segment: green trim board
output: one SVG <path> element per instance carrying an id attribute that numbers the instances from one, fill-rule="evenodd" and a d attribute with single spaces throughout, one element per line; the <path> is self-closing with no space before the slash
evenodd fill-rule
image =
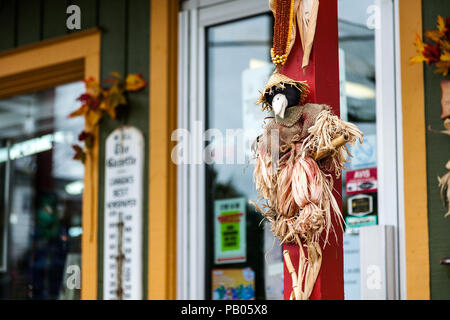
<path id="1" fill-rule="evenodd" d="M 150 1 L 146 0 L 134 0 L 128 3 L 128 22 L 127 69 L 127 73 L 141 73 L 144 79 L 149 80 L 150 48 Z M 143 134 L 145 142 L 149 141 L 149 97 L 150 91 L 148 86 L 141 91 L 129 93 L 128 98 L 129 103 L 132 109 L 127 120 L 127 124 L 135 126 L 139 128 Z M 143 298 L 148 299 L 148 255 L 148 215 L 149 209 L 148 196 L 149 180 L 148 182 L 149 170 L 149 163 L 148 158 L 144 162 L 144 182 L 143 193 L 144 197 L 143 210 L 144 213 L 142 226 L 143 230 L 143 277 L 144 281 L 143 288 Z M 149 153 L 149 143 L 144 144 L 144 156 L 148 157 Z"/>
<path id="2" fill-rule="evenodd" d="M 447 273 L 449 267 L 440 264 L 440 259 L 446 257 L 450 256 L 450 218 L 444 218 L 444 214 L 448 211 L 443 207 L 440 197 L 440 193 L 438 185 L 437 177 L 442 176 L 447 172 L 445 166 L 450 157 L 450 137 L 445 135 L 435 133 L 427 130 L 426 135 L 428 212 L 429 236 L 430 280 L 430 289 L 431 299 L 450 299 L 450 278 Z M 443 122 L 441 118 L 441 89 L 440 84 L 441 80 L 445 79 L 449 80 L 450 76 L 446 77 L 434 73 L 434 66 L 430 66 L 424 65 L 424 72 L 425 102 L 425 109 L 426 127 L 440 130 L 443 129 Z M 450 3 L 448 0 L 422 0 L 423 16 L 423 30 L 428 30 L 435 29 L 438 14 L 449 17 Z"/>
<path id="3" fill-rule="evenodd" d="M 122 75 L 126 74 L 126 68 L 125 63 L 126 57 L 125 53 L 126 37 L 126 15 L 125 17 L 126 4 L 124 0 L 117 0 L 113 1 L 101 0 L 97 9 L 99 12 L 99 25 L 103 29 L 101 48 L 102 52 L 101 59 L 101 80 L 110 77 L 110 73 L 114 71 Z M 113 130 L 118 126 L 116 121 L 106 118 L 101 121 L 99 139 L 99 182 L 98 235 L 98 299 L 103 299 L 103 244 L 104 207 L 105 197 L 104 191 L 105 187 L 104 183 L 105 177 L 105 147 L 106 139 Z"/>

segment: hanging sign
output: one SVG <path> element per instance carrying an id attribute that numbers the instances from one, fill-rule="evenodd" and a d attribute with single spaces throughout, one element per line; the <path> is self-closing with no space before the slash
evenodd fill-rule
<path id="1" fill-rule="evenodd" d="M 351 171 L 347 171 L 346 176 L 346 191 L 347 195 L 351 195 L 363 193 L 372 193 L 377 192 L 377 168 L 371 168 L 365 169 Z"/>
<path id="2" fill-rule="evenodd" d="M 143 204 L 143 196 L 144 140 L 140 131 L 133 127 L 123 127 L 117 129 L 110 134 L 106 140 L 105 199 L 104 240 L 104 270 L 103 298 L 107 300 L 123 299 L 138 300 L 142 299 L 143 287 L 143 240 L 142 236 Z"/>
<path id="3" fill-rule="evenodd" d="M 245 198 L 233 198 L 235 199 L 217 200 L 214 203 L 215 231 L 215 263 L 220 264 L 242 262 L 246 262 L 246 221 Z"/>

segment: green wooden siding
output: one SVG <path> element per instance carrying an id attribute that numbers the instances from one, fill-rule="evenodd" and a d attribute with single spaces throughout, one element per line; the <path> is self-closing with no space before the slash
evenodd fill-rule
<path id="1" fill-rule="evenodd" d="M 98 15 L 99 1 L 97 0 L 70 0 L 70 4 L 78 5 L 81 10 L 81 25 L 83 29 L 89 29 L 94 27 L 99 26 L 99 13 Z M 72 30 L 68 32 L 73 32 Z"/>
<path id="2" fill-rule="evenodd" d="M 67 17 L 66 10 L 69 5 L 74 4 L 79 6 L 81 10 L 81 24 L 82 30 L 98 27 L 102 30 L 101 53 L 101 78 L 106 79 L 113 70 L 124 75 L 131 73 L 142 73 L 144 79 L 149 79 L 150 15 L 150 0 L 0 0 L 0 52 L 6 50 L 75 32 L 67 29 L 66 24 Z M 99 175 L 99 231 L 99 269 L 98 287 L 99 299 L 103 296 L 102 275 L 103 266 L 102 261 L 103 244 L 104 186 L 105 141 L 108 135 L 116 128 L 122 125 L 131 125 L 140 129 L 144 136 L 145 141 L 149 141 L 149 90 L 147 89 L 128 95 L 130 109 L 126 117 L 120 122 L 107 119 L 103 120 L 100 126 Z M 144 212 L 148 212 L 148 160 L 145 160 L 144 177 Z M 144 252 L 147 252 L 147 234 L 148 216 L 144 214 L 143 226 L 144 236 Z M 144 255 L 144 297 L 147 297 L 147 254 Z M 148 142 L 145 147 L 145 154 L 149 155 Z"/>
<path id="3" fill-rule="evenodd" d="M 16 13 L 16 1 L 8 1 L 0 0 L 0 51 L 12 48 L 16 45 L 15 19 Z"/>
<path id="4" fill-rule="evenodd" d="M 42 21 L 43 23 L 42 15 L 42 11 L 43 7 L 41 1 L 33 0 L 22 0 L 17 2 L 17 13 L 16 17 L 17 39 L 17 46 L 20 46 L 40 41 L 43 37 L 42 36 Z"/>
<path id="5" fill-rule="evenodd" d="M 66 10 L 69 2 L 66 0 L 42 0 L 42 38 L 50 38 L 59 36 L 67 33 L 66 23 L 67 17 Z"/>
<path id="6" fill-rule="evenodd" d="M 427 130 L 426 136 L 427 150 L 427 171 L 428 211 L 430 274 L 430 279 L 431 299 L 450 299 L 450 279 L 447 273 L 447 268 L 439 263 L 441 258 L 450 256 L 450 218 L 444 218 L 444 215 L 447 211 L 442 204 L 439 191 L 437 177 L 442 176 L 447 172 L 445 166 L 450 157 L 450 137 L 432 132 Z M 425 105 L 426 127 L 430 126 L 434 129 L 443 130 L 443 122 L 440 118 L 441 112 L 441 96 L 440 80 L 446 79 L 441 75 L 434 74 L 434 66 L 424 66 L 425 96 Z M 428 30 L 435 29 L 438 14 L 447 17 L 450 11 L 450 2 L 447 0 L 423 0 L 423 26 L 424 30 Z M 414 35 L 410 35 L 413 42 Z M 450 77 L 446 77 L 447 81 Z"/>

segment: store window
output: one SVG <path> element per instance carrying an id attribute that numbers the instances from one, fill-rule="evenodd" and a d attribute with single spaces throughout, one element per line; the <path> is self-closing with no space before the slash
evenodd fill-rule
<path id="1" fill-rule="evenodd" d="M 73 155 L 72 145 L 77 141 L 77 134 L 84 125 L 83 119 L 68 119 L 68 114 L 78 107 L 77 97 L 84 92 L 84 82 L 75 82 L 44 91 L 0 100 L 0 151 L 1 231 L 1 244 L 0 299 L 80 299 L 81 240 L 82 230 L 81 216 L 84 167 L 81 163 L 72 159 Z"/>
<path id="2" fill-rule="evenodd" d="M 356 3 L 350 0 L 339 0 L 339 42 L 341 94 L 341 118 L 356 124 L 364 132 L 364 143 L 360 146 L 359 144 L 352 148 L 354 156 L 347 164 L 346 177 L 349 171 L 360 169 L 371 168 L 376 169 L 377 164 L 376 147 L 376 81 L 375 58 L 375 32 L 370 23 L 370 8 L 375 7 L 373 0 L 360 1 Z M 360 191 L 367 186 L 367 190 L 375 190 L 377 185 L 356 185 L 352 183 L 346 185 L 343 181 L 343 195 L 348 196 Z M 355 214 L 361 213 L 365 211 L 363 207 L 346 208 L 348 202 L 344 202 L 344 211 L 350 214 L 353 208 Z M 359 226 L 359 220 L 346 219 L 349 227 Z M 378 201 L 374 198 L 374 205 Z M 372 222 L 377 222 L 376 217 Z M 376 213 L 376 208 L 372 211 Z M 363 200 L 358 202 L 362 204 Z"/>
<path id="3" fill-rule="evenodd" d="M 346 165 L 347 169 L 343 171 L 342 187 L 343 213 L 346 224 L 344 238 L 344 270 L 345 298 L 351 300 L 359 300 L 365 297 L 361 288 L 372 289 L 378 286 L 381 291 L 381 286 L 375 283 L 382 283 L 381 272 L 375 262 L 373 270 L 366 270 L 364 252 L 373 251 L 379 244 L 374 236 L 367 234 L 367 227 L 373 227 L 379 225 L 378 194 L 377 161 L 377 130 L 376 51 L 375 32 L 379 9 L 374 0 L 355 1 L 349 0 L 338 0 L 339 17 L 339 39 L 341 103 L 341 118 L 356 124 L 364 132 L 364 141 L 362 145 L 356 144 L 351 149 L 353 157 Z M 369 280 L 376 284 L 368 287 L 364 280 L 367 273 L 374 275 Z M 376 234 L 380 231 L 371 228 Z"/>
<path id="4" fill-rule="evenodd" d="M 212 136 L 210 144 L 214 146 L 214 163 L 206 166 L 206 234 L 206 298 L 225 300 L 276 299 L 283 299 L 283 271 L 281 248 L 268 229 L 261 222 L 262 218 L 247 201 L 256 200 L 257 196 L 253 183 L 253 170 L 251 150 L 251 142 L 260 132 L 265 116 L 254 103 L 258 97 L 258 92 L 274 69 L 270 59 L 270 50 L 272 43 L 273 18 L 271 14 L 264 14 L 206 28 L 207 40 L 207 91 L 207 129 L 217 129 L 222 135 L 222 145 L 219 145 L 218 136 Z"/>
<path id="5" fill-rule="evenodd" d="M 251 142 L 262 131 L 265 115 L 254 103 L 273 70 L 273 65 L 270 61 L 270 49 L 272 45 L 273 16 L 264 0 L 251 0 L 243 6 L 237 1 L 227 1 L 203 7 L 191 3 L 182 10 L 181 29 L 181 61 L 190 61 L 189 67 L 182 63 L 180 104 L 181 126 L 194 132 L 198 121 L 205 123 L 206 139 L 195 143 L 195 147 L 212 153 L 204 166 L 185 166 L 180 169 L 180 198 L 179 215 L 182 221 L 179 230 L 182 239 L 190 239 L 181 245 L 180 260 L 181 297 L 216 299 L 283 299 L 283 263 L 281 247 L 248 201 L 257 197 L 252 178 Z M 385 156 L 397 153 L 396 145 L 394 40 L 392 26 L 394 10 L 392 1 L 361 0 L 338 0 L 340 85 L 341 91 L 341 118 L 356 124 L 365 134 L 363 145 L 356 144 L 351 150 L 353 156 L 342 176 L 343 213 L 346 223 L 344 238 L 344 282 L 346 299 L 364 299 L 368 297 L 363 291 L 377 292 L 373 298 L 387 299 L 386 291 L 395 289 L 398 238 L 395 229 L 397 225 L 396 166 L 394 158 Z M 194 197 L 191 193 L 192 186 L 197 186 L 204 196 Z M 382 234 L 389 223 L 393 234 Z M 191 274 L 202 280 L 191 282 Z M 198 236 L 197 227 L 205 231 Z M 377 147 L 382 147 L 384 152 L 377 152 Z M 195 266 L 191 269 L 184 267 L 191 264 Z"/>

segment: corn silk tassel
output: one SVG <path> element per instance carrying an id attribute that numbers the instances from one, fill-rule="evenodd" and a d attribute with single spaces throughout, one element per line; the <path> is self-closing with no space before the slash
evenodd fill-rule
<path id="1" fill-rule="evenodd" d="M 308 130 L 308 136 L 302 141 L 292 140 L 288 149 L 284 144 L 281 157 L 276 170 L 266 144 L 260 142 L 257 148 L 254 171 L 254 181 L 260 198 L 255 202 L 251 202 L 255 207 L 270 223 L 273 234 L 280 239 L 281 243 L 293 243 L 299 245 L 299 268 L 297 273 L 293 270 L 288 251 L 284 253 L 286 265 L 290 270 L 293 282 L 293 287 L 291 299 L 302 300 L 309 299 L 321 267 L 322 257 L 322 248 L 319 241 L 323 239 L 323 246 L 327 245 L 330 232 L 334 230 L 332 221 L 333 217 L 342 228 L 343 217 L 339 206 L 333 194 L 333 175 L 326 172 L 332 172 L 339 177 L 347 159 L 351 154 L 345 145 L 335 148 L 332 143 L 333 139 L 341 135 L 346 135 L 349 142 L 353 144 L 357 139 L 362 143 L 363 134 L 356 126 L 340 119 L 329 110 L 324 110 L 318 115 L 314 124 Z M 329 156 L 319 161 L 313 160 L 318 151 L 324 149 L 329 150 Z"/>

